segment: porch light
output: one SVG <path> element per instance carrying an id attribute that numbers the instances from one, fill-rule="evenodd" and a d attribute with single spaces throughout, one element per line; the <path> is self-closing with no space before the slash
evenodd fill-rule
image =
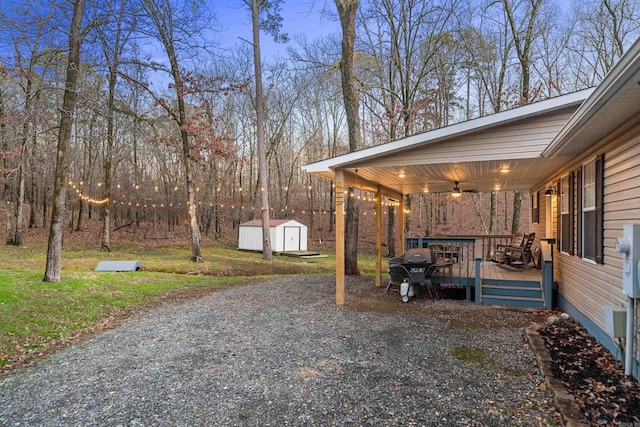
<path id="1" fill-rule="evenodd" d="M 545 190 L 544 195 L 548 197 L 554 196 L 553 195 L 553 188 L 549 187 Z"/>
<path id="2" fill-rule="evenodd" d="M 507 167 L 504 167 L 500 169 L 500 172 L 503 173 L 507 173 L 511 170 Z"/>
<path id="3" fill-rule="evenodd" d="M 406 176 L 404 171 L 400 171 L 398 175 L 399 178 L 405 178 L 405 176 Z"/>
<path id="4" fill-rule="evenodd" d="M 458 197 L 462 194 L 458 186 L 459 182 L 457 180 L 451 194 L 454 197 Z"/>

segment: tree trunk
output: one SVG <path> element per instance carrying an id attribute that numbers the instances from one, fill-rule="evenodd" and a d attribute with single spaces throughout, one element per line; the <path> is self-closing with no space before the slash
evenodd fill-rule
<path id="1" fill-rule="evenodd" d="M 492 235 L 496 234 L 497 230 L 497 193 L 493 191 L 490 194 L 490 209 L 489 230 L 489 234 Z M 494 238 L 489 240 L 487 259 L 492 259 L 492 252 L 495 246 Z"/>
<path id="2" fill-rule="evenodd" d="M 522 198 L 520 192 L 516 191 L 514 194 L 513 205 L 513 214 L 511 228 L 511 233 L 514 234 L 520 231 L 520 222 L 521 212 Z"/>
<path id="3" fill-rule="evenodd" d="M 345 274 L 352 275 L 360 275 L 357 259 L 358 247 L 358 242 L 359 210 L 359 204 L 357 200 L 353 195 L 354 191 L 353 187 L 347 187 L 347 195 L 345 227 Z M 353 236 L 350 238 L 346 237 L 348 236 Z"/>
<path id="4" fill-rule="evenodd" d="M 17 204 L 16 215 L 15 236 L 13 242 L 14 245 L 19 246 L 23 246 L 23 217 L 24 211 L 25 189 L 25 185 L 24 158 L 19 166 L 18 175 L 18 181 Z"/>
<path id="5" fill-rule="evenodd" d="M 406 196 L 405 194 L 405 200 L 404 204 L 405 210 L 410 213 L 409 214 L 405 216 L 405 232 L 408 236 L 409 235 L 411 230 L 411 195 L 407 194 Z M 404 212 L 400 212 L 399 215 L 404 215 Z"/>
<path id="6" fill-rule="evenodd" d="M 44 277 L 44 282 L 60 282 L 60 275 L 62 240 L 63 234 L 66 196 L 67 166 L 68 146 L 71 139 L 73 120 L 77 97 L 76 91 L 80 64 L 80 50 L 82 41 L 81 32 L 81 23 L 85 4 L 85 0 L 76 0 L 74 4 L 69 36 L 69 50 L 65 89 L 61 114 L 57 148 L 52 215 L 49 233 L 46 266 Z"/>
<path id="7" fill-rule="evenodd" d="M 395 228 L 395 207 L 391 205 L 387 207 L 388 219 L 387 225 L 388 231 L 387 237 L 388 253 L 388 257 L 396 257 L 396 241 L 394 232 Z"/>
<path id="8" fill-rule="evenodd" d="M 361 148 L 361 142 L 358 93 L 354 85 L 354 63 L 355 21 L 359 0 L 335 0 L 339 15 L 343 34 L 341 46 L 342 53 L 340 66 L 342 90 L 348 127 L 349 147 L 350 152 Z M 353 190 L 349 187 L 346 203 L 345 236 L 345 275 L 360 275 L 357 261 L 358 249 L 358 208 L 356 198 L 350 196 Z"/>
<path id="9" fill-rule="evenodd" d="M 266 159 L 266 144 L 264 128 L 264 120 L 265 118 L 261 68 L 259 30 L 259 0 L 252 0 L 251 3 L 253 36 L 253 44 L 256 97 L 255 101 L 256 113 L 257 135 L 258 167 L 258 178 L 260 198 L 262 227 L 263 259 L 268 260 L 272 260 L 273 258 L 270 235 L 270 219 L 268 189 L 269 189 Z"/>
<path id="10" fill-rule="evenodd" d="M 107 106 L 107 130 L 106 141 L 107 143 L 104 162 L 103 166 L 104 180 L 103 194 L 104 206 L 102 221 L 102 238 L 100 251 L 111 252 L 110 244 L 111 210 L 112 184 L 112 176 L 114 143 L 115 139 L 114 135 L 115 131 L 114 127 L 115 113 L 114 105 L 119 63 L 119 57 L 121 41 L 121 34 L 123 18 L 126 2 L 122 1 L 120 9 L 112 56 L 109 66 L 108 91 Z M 105 58 L 109 57 L 109 49 L 107 40 L 101 40 L 106 45 L 104 48 Z M 136 148 L 134 144 L 134 154 Z"/>
<path id="11" fill-rule="evenodd" d="M 29 223 L 28 228 L 37 228 L 37 224 L 38 190 L 36 175 L 36 169 L 37 141 L 37 123 L 34 122 L 34 131 L 32 135 L 31 160 L 32 166 L 31 170 L 32 176 L 31 180 L 30 197 L 31 198 L 30 203 L 31 207 L 30 212 Z M 33 121 L 37 120 L 35 117 Z"/>
<path id="12" fill-rule="evenodd" d="M 9 179 L 9 161 L 8 156 L 2 156 L 2 168 L 3 172 L 2 176 L 4 183 L 4 191 L 3 191 L 5 215 L 5 244 L 10 245 L 13 239 L 12 226 L 12 209 Z M 6 133 L 6 125 L 4 119 L 5 114 L 4 103 L 4 93 L 0 85 L 0 152 L 7 152 L 9 148 Z"/>

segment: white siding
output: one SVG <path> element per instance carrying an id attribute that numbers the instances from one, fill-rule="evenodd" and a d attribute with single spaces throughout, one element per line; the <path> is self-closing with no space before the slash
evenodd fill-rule
<path id="1" fill-rule="evenodd" d="M 298 246 L 302 250 L 307 250 L 307 228 L 304 224 L 291 220 L 270 227 L 270 238 L 273 252 L 282 252 L 287 251 L 289 246 L 295 246 L 297 251 Z M 262 236 L 262 227 L 258 225 L 249 225 L 241 224 L 239 228 L 238 243 L 238 249 L 242 250 L 259 251 L 263 251 Z M 299 242 L 290 242 L 285 246 L 285 228 L 295 228 L 300 230 L 295 235 L 301 239 Z"/>
<path id="2" fill-rule="evenodd" d="M 262 236 L 262 228 L 258 226 L 241 226 L 239 228 L 239 239 L 238 248 L 242 250 L 257 251 L 263 251 Z M 270 227 L 270 236 L 272 243 L 276 238 L 276 227 Z M 278 251 L 275 247 L 272 249 Z"/>

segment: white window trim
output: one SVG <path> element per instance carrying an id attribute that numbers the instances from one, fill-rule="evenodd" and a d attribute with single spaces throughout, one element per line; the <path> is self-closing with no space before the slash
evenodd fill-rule
<path id="1" fill-rule="evenodd" d="M 580 230 L 582 236 L 581 241 L 582 248 L 581 249 L 582 256 L 582 260 L 590 264 L 597 265 L 597 263 L 594 259 L 586 258 L 585 255 L 585 243 L 586 241 L 584 213 L 587 212 L 596 212 L 595 202 L 593 207 L 585 208 L 585 199 L 586 193 L 584 184 L 585 180 L 585 165 L 591 164 L 595 167 L 595 162 L 597 161 L 597 157 L 595 156 L 582 163 L 582 182 L 578 184 L 581 186 L 581 198 L 582 212 L 579 212 L 582 216 L 581 226 L 582 230 Z M 595 170 L 594 171 L 594 193 L 595 191 L 596 183 Z M 595 193 L 594 198 L 595 200 Z"/>
<path id="2" fill-rule="evenodd" d="M 564 212 L 562 209 L 563 201 L 563 192 L 562 194 L 563 186 L 563 180 L 569 180 L 569 173 L 561 176 L 558 184 L 558 204 L 557 208 L 560 212 L 560 217 L 557 225 L 558 229 L 558 245 L 559 253 L 567 256 L 571 256 L 570 253 L 562 249 L 563 245 L 562 238 L 562 216 L 567 214 L 571 211 Z M 568 198 L 569 194 L 568 193 L 564 196 Z M 567 190 L 570 191 L 570 189 Z"/>

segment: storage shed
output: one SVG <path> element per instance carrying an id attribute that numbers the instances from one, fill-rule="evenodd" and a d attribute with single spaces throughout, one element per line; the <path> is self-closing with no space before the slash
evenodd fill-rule
<path id="1" fill-rule="evenodd" d="M 269 220 L 272 251 L 277 252 L 307 251 L 307 226 L 294 220 Z M 239 226 L 239 239 L 238 250 L 263 251 L 262 236 L 262 220 L 253 220 L 244 223 Z"/>

